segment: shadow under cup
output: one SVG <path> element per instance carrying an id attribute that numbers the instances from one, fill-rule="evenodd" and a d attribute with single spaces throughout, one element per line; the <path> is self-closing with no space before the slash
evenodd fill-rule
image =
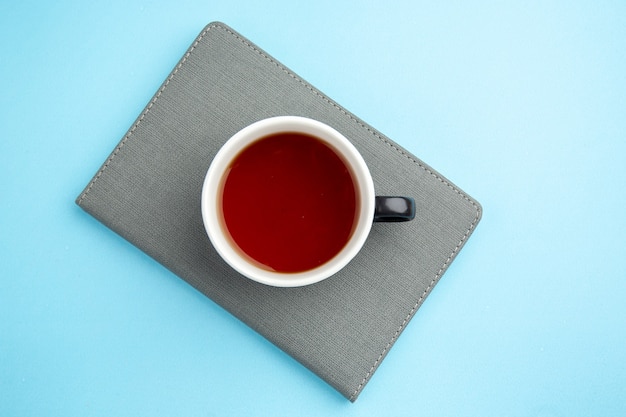
<path id="1" fill-rule="evenodd" d="M 392 214 L 397 211 L 398 198 L 391 200 L 375 197 L 372 177 L 361 155 L 345 137 L 331 127 L 315 120 L 292 116 L 282 116 L 262 120 L 242 129 L 226 142 L 216 155 L 206 175 L 202 192 L 202 214 L 206 231 L 215 249 L 228 264 L 246 277 L 265 284 L 283 287 L 295 287 L 315 283 L 332 275 L 348 264 L 359 251 L 367 238 L 374 220 L 385 221 L 409 220 L 414 213 L 414 205 L 408 208 L 409 216 L 399 217 Z"/>

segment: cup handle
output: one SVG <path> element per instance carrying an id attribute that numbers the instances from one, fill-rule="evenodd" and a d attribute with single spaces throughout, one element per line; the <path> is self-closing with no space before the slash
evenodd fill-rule
<path id="1" fill-rule="evenodd" d="M 375 196 L 375 205 L 374 222 L 402 222 L 414 219 L 416 210 L 414 199 L 409 197 L 391 196 Z"/>

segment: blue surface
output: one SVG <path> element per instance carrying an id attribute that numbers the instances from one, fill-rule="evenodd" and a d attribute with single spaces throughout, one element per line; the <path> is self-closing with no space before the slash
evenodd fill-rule
<path id="1" fill-rule="evenodd" d="M 576 2 L 569 1 L 453 2 L 315 2 L 198 2 L 112 1 L 97 5 L 76 1 L 0 3 L 0 326 L 0 416 L 203 416 L 211 415 L 334 416 L 626 416 L 626 4 L 622 1 Z M 337 101 L 430 164 L 482 203 L 485 215 L 476 232 L 400 338 L 356 403 L 350 404 L 317 377 L 76 206 L 73 201 L 134 120 L 202 27 L 215 19 L 232 26 Z"/>

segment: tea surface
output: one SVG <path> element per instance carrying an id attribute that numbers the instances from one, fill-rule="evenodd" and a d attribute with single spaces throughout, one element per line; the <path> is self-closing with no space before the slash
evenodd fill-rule
<path id="1" fill-rule="evenodd" d="M 268 136 L 251 144 L 236 156 L 223 179 L 221 204 L 224 222 L 232 240 L 240 250 L 260 266 L 265 269 L 288 273 L 299 272 L 315 268 L 333 258 L 347 243 L 352 233 L 357 210 L 357 193 L 350 171 L 342 159 L 328 146 L 319 139 L 299 133 L 286 132 Z"/>

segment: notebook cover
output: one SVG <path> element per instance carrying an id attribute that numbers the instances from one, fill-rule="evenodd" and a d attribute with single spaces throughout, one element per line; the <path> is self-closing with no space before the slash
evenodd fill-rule
<path id="1" fill-rule="evenodd" d="M 77 204 L 111 229 L 135 245 L 251 327 L 326 381 L 351 401 L 355 400 L 401 333 L 472 233 L 481 217 L 481 207 L 477 202 L 430 167 L 316 89 L 248 40 L 220 22 L 205 27 L 123 138 L 77 199 Z M 275 288 L 256 283 L 237 274 L 215 253 L 204 231 L 200 207 L 201 187 L 211 160 L 222 144 L 239 129 L 260 119 L 279 115 L 299 115 L 319 120 L 333 127 L 350 139 L 362 154 L 371 171 L 378 195 L 406 195 L 416 198 L 417 219 L 406 223 L 375 223 L 363 249 L 345 269 L 320 283 L 300 288 Z"/>

